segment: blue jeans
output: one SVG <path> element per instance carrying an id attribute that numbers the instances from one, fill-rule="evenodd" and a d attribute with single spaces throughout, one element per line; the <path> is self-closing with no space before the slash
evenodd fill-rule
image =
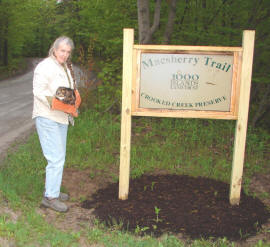
<path id="1" fill-rule="evenodd" d="M 43 117 L 36 117 L 35 121 L 36 123 L 36 127 L 40 142 L 43 154 L 47 161 L 46 171 L 45 192 L 45 197 L 55 198 L 59 198 L 60 189 L 62 181 L 62 177 L 65 160 L 66 152 L 66 144 L 68 125 L 59 123 L 56 122 Z"/>

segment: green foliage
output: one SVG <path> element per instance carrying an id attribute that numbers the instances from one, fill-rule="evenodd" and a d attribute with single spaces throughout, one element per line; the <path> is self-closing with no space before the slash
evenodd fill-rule
<path id="1" fill-rule="evenodd" d="M 106 0 L 102 1 L 96 0 L 64 1 L 58 4 L 56 0 L 39 1 L 33 0 L 2 0 L 0 7 L 0 71 L 6 71 L 8 66 L 14 68 L 15 60 L 23 56 L 46 56 L 50 45 L 57 36 L 68 35 L 75 41 L 74 61 L 79 61 L 81 65 L 88 65 L 90 55 L 93 66 L 98 72 L 98 76 L 103 82 L 98 91 L 97 109 L 105 110 L 114 105 L 114 112 L 120 111 L 121 94 L 122 52 L 123 28 L 135 28 L 135 44 L 137 39 L 137 5 L 135 0 Z M 242 34 L 243 29 L 256 29 L 256 37 L 253 71 L 253 82 L 269 83 L 270 79 L 268 71 L 269 50 L 270 40 L 269 31 L 266 27 L 270 23 L 269 12 L 270 6 L 267 0 L 255 2 L 251 0 L 246 1 L 218 0 L 177 1 L 175 24 L 170 44 L 187 45 L 241 46 Z M 162 1 L 160 23 L 159 28 L 153 37 L 153 43 L 161 45 L 168 16 L 168 1 Z M 255 114 L 261 101 L 260 100 L 250 102 L 255 105 L 251 107 L 251 117 Z M 150 0 L 150 7 L 152 18 L 155 6 L 155 0 Z M 261 94 L 256 97 L 262 99 Z M 82 53 L 84 58 L 79 59 Z"/>
<path id="2" fill-rule="evenodd" d="M 98 87 L 97 91 L 98 99 L 96 106 L 97 111 L 105 111 L 103 110 L 109 109 L 113 106 L 116 111 L 116 112 L 120 110 L 121 94 L 122 94 L 121 89 L 122 89 L 121 84 L 122 86 L 121 65 L 121 60 L 117 59 L 108 59 L 104 62 L 101 62 L 100 66 L 103 67 L 101 71 L 98 75 L 99 79 L 102 80 L 102 85 Z"/>
<path id="3" fill-rule="evenodd" d="M 112 176 L 109 171 L 113 167 L 115 169 L 119 159 L 114 155 L 119 152 L 119 148 L 117 140 L 119 140 L 120 130 L 120 124 L 114 120 L 112 115 L 105 113 L 105 114 L 92 111 L 82 113 L 80 118 L 76 122 L 76 128 L 69 128 L 69 141 L 67 147 L 67 153 L 68 153 L 66 162 L 67 166 L 74 167 L 78 167 L 79 169 L 90 168 L 96 174 L 103 173 Z"/>
<path id="4" fill-rule="evenodd" d="M 2 0 L 0 4 L 0 67 L 2 67 L 5 74 L 11 74 L 10 71 L 13 72 L 14 68 L 17 69 L 16 63 L 22 56 L 43 56 L 47 53 L 49 45 L 48 38 L 52 36 L 50 25 L 53 21 L 54 9 L 55 1 L 53 0 L 46 1 L 26 0 Z"/>
<path id="5" fill-rule="evenodd" d="M 8 154 L 5 169 L 1 168 L 0 179 L 0 185 L 1 189 L 4 193 L 7 199 L 13 203 L 10 205 L 16 207 L 22 204 L 22 200 L 28 200 L 30 205 L 37 201 L 38 196 L 44 187 L 43 180 L 39 178 L 41 178 L 45 173 L 44 169 L 45 165 L 45 160 L 40 154 L 41 151 L 37 136 L 38 135 L 34 135 L 24 147 L 20 147 L 16 156 L 11 153 Z M 33 149 L 31 145 L 36 146 Z M 9 166 L 9 162 L 13 165 Z M 35 186 L 31 186 L 34 182 Z M 18 197 L 20 194 L 21 200 Z"/>
<path id="6" fill-rule="evenodd" d="M 135 0 L 116 1 L 106 0 L 102 1 L 96 0 L 64 1 L 57 4 L 55 0 L 40 1 L 32 0 L 2 0 L 0 7 L 1 31 L 0 46 L 3 51 L 4 40 L 8 40 L 9 50 L 9 58 L 23 55 L 30 56 L 44 56 L 53 40 L 58 36 L 64 34 L 71 36 L 75 41 L 78 55 L 79 48 L 83 47 L 86 53 L 90 43 L 94 39 L 94 55 L 112 60 L 121 58 L 122 48 L 122 30 L 126 27 L 137 28 L 137 5 Z M 269 44 L 269 30 L 265 29 L 270 21 L 268 14 L 270 6 L 267 1 L 255 2 L 251 0 L 245 1 L 233 1 L 211 0 L 193 1 L 177 1 L 175 24 L 171 44 L 206 45 L 233 46 L 241 46 L 242 29 L 256 29 L 255 74 L 261 75 L 265 74 L 269 53 L 267 48 Z M 162 0 L 160 29 L 154 34 L 154 43 L 161 43 L 167 20 L 168 4 Z M 150 0 L 150 7 L 154 12 L 154 0 Z"/>

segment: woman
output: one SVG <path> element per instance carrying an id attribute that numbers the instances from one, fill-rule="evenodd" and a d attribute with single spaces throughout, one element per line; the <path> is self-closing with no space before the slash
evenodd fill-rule
<path id="1" fill-rule="evenodd" d="M 51 109 L 51 104 L 58 87 L 73 87 L 72 83 L 70 83 L 72 77 L 70 71 L 67 67 L 67 62 L 71 55 L 74 46 L 73 42 L 69 37 L 61 36 L 55 40 L 49 51 L 49 56 L 39 63 L 34 71 L 33 86 L 34 103 L 33 108 L 33 119 L 35 119 L 36 127 L 43 153 L 43 154 L 47 161 L 45 185 L 45 190 L 41 205 L 60 212 L 66 212 L 68 208 L 64 201 L 68 201 L 68 195 L 60 192 L 62 180 L 63 169 L 65 161 L 66 151 L 66 143 L 68 127 L 69 122 L 72 122 L 73 118 L 65 112 Z"/>

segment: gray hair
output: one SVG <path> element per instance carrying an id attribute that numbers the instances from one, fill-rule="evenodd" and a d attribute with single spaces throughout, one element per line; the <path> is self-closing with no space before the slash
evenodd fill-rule
<path id="1" fill-rule="evenodd" d="M 49 50 L 48 56 L 53 56 L 54 51 L 58 49 L 61 43 L 63 43 L 71 47 L 71 52 L 74 48 L 74 42 L 69 37 L 65 36 L 61 36 L 57 38 L 51 46 Z"/>

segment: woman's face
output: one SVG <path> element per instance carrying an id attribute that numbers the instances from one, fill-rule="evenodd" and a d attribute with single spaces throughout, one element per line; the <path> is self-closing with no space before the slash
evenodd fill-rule
<path id="1" fill-rule="evenodd" d="M 70 46 L 62 42 L 63 43 L 60 43 L 58 48 L 54 51 L 54 56 L 55 54 L 56 59 L 60 64 L 64 64 L 67 60 L 71 53 L 71 49 L 72 50 Z"/>

